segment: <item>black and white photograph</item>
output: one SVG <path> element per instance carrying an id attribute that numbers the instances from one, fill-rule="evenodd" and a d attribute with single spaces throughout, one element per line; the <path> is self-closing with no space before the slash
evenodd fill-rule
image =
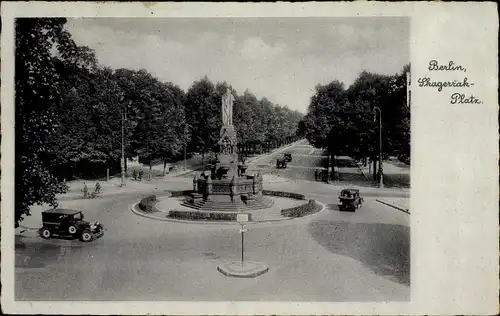
<path id="1" fill-rule="evenodd" d="M 455 185 L 438 152 L 416 150 L 432 132 L 416 125 L 412 110 L 416 108 L 422 123 L 422 100 L 415 90 L 445 95 L 455 92 L 455 109 L 467 95 L 461 93 L 479 81 L 461 60 L 411 58 L 418 41 L 412 39 L 412 15 L 406 14 L 331 16 L 173 16 L 150 16 L 81 16 L 74 15 L 22 16 L 12 18 L 13 88 L 12 126 L 11 149 L 2 143 L 2 155 L 11 150 L 13 184 L 2 178 L 2 201 L 10 193 L 7 223 L 2 214 L 2 230 L 13 231 L 13 301 L 18 302 L 249 302 L 286 303 L 295 302 L 408 304 L 414 302 L 414 259 L 440 265 L 437 257 L 420 257 L 425 244 L 419 239 L 414 249 L 415 225 L 424 234 L 421 222 L 425 195 L 413 182 L 417 169 L 418 185 L 433 190 L 424 211 L 439 213 L 440 203 L 427 207 L 442 187 Z M 443 73 L 466 76 L 462 85 L 446 83 Z M 440 219 L 433 231 L 448 231 L 463 216 L 446 223 Z M 461 174 L 468 179 L 483 174 L 473 165 Z M 447 165 L 454 168 L 465 155 L 450 156 Z M 448 128 L 450 141 L 458 128 L 438 122 L 440 128 Z M 491 99 L 475 93 L 476 108 Z M 463 227 L 460 242 L 472 236 L 472 228 Z M 431 121 L 444 112 L 437 106 L 428 115 Z M 422 169 L 437 168 L 436 178 L 430 179 Z M 427 143 L 444 148 L 437 135 Z M 443 252 L 438 240 L 431 250 Z M 464 197 L 448 207 L 461 207 Z M 483 154 L 481 165 L 490 165 Z M 2 137 L 7 119 L 2 118 Z M 8 107 L 2 104 L 2 116 Z"/>
<path id="2" fill-rule="evenodd" d="M 16 262 L 16 300 L 61 300 L 336 301 L 402 301 L 410 299 L 409 212 L 410 163 L 409 46 L 409 17 L 369 18 L 204 18 L 197 19 L 85 18 L 20 18 L 15 21 L 16 41 Z"/>

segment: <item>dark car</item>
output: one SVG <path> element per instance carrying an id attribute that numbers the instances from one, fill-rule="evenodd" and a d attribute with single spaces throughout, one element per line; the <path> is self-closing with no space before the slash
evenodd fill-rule
<path id="1" fill-rule="evenodd" d="M 341 191 L 339 198 L 341 204 L 339 205 L 339 209 L 342 211 L 346 211 L 355 212 L 356 210 L 357 209 L 361 207 L 363 202 L 363 198 L 361 196 L 360 198 L 359 190 L 355 189 L 345 189 Z"/>
<path id="2" fill-rule="evenodd" d="M 287 162 L 292 162 L 292 154 L 290 153 L 285 153 L 283 157 Z"/>
<path id="3" fill-rule="evenodd" d="M 284 158 L 278 158 L 276 162 L 276 168 L 280 169 L 281 168 L 286 168 L 287 166 L 287 160 Z"/>
<path id="4" fill-rule="evenodd" d="M 84 221 L 84 216 L 82 212 L 78 210 L 62 209 L 51 209 L 42 212 L 42 228 L 40 228 L 39 233 L 42 238 L 48 239 L 54 236 L 79 238 L 82 242 L 89 242 L 102 236 L 104 232 L 103 226 L 98 221 L 92 222 Z"/>

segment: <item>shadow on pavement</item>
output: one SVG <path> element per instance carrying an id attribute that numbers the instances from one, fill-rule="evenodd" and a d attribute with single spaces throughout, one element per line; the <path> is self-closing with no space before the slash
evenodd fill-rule
<path id="1" fill-rule="evenodd" d="M 308 227 L 309 234 L 320 244 L 333 253 L 350 257 L 361 262 L 372 270 L 378 275 L 388 277 L 401 284 L 410 286 L 410 250 L 409 227 L 399 225 L 395 225 L 375 223 L 358 223 L 340 222 L 321 220 L 322 221 L 311 222 Z"/>
<path id="2" fill-rule="evenodd" d="M 410 188 L 410 174 L 384 174 L 384 185 L 387 187 Z"/>
<path id="3" fill-rule="evenodd" d="M 335 212 L 350 213 L 356 213 L 354 212 L 343 210 L 341 210 L 339 204 L 327 204 L 326 206 L 328 210 L 337 211 Z"/>
<path id="4" fill-rule="evenodd" d="M 64 253 L 68 251 L 74 252 L 79 251 L 86 246 L 90 246 L 92 245 L 87 245 L 74 238 L 64 237 L 59 238 L 55 237 L 48 240 L 36 237 L 27 237 L 15 234 L 15 267 L 18 268 L 30 269 L 37 268 L 43 268 L 52 263 L 59 260 Z"/>
<path id="5" fill-rule="evenodd" d="M 340 168 L 357 168 L 357 163 L 351 158 L 341 158 L 337 157 L 336 160 L 336 166 Z"/>

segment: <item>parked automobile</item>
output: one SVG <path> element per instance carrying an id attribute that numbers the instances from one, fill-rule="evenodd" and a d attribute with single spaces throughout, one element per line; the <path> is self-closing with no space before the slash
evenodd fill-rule
<path id="1" fill-rule="evenodd" d="M 283 157 L 287 162 L 292 162 L 292 154 L 290 153 L 285 153 Z"/>
<path id="2" fill-rule="evenodd" d="M 355 189 L 346 189 L 342 190 L 339 196 L 340 203 L 339 208 L 342 211 L 346 211 L 355 212 L 356 210 L 357 209 L 361 207 L 364 201 L 362 197 L 360 197 L 359 190 Z"/>
<path id="3" fill-rule="evenodd" d="M 84 221 L 84 216 L 82 212 L 78 210 L 64 209 L 51 209 L 42 212 L 42 228 L 40 228 L 39 233 L 42 238 L 49 239 L 54 236 L 79 238 L 82 242 L 89 242 L 102 236 L 104 232 L 103 226 L 97 221 L 92 222 Z"/>

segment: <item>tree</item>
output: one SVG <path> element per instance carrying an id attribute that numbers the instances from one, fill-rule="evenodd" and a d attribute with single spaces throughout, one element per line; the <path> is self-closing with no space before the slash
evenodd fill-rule
<path id="1" fill-rule="evenodd" d="M 49 145 L 49 139 L 57 132 L 57 124 L 55 120 L 55 110 L 61 100 L 60 79 L 54 64 L 55 58 L 51 51 L 55 47 L 60 54 L 69 54 L 76 47 L 69 33 L 64 29 L 65 19 L 56 18 L 50 19 L 40 18 L 16 19 L 15 26 L 16 57 L 15 62 L 15 86 L 16 124 L 15 147 L 16 152 L 15 165 L 16 190 L 15 199 L 15 227 L 23 220 L 25 215 L 30 215 L 30 207 L 35 204 L 47 203 L 53 206 L 57 205 L 56 194 L 63 193 L 68 189 L 65 182 L 55 176 L 55 172 L 59 163 L 56 158 L 56 154 Z"/>
<path id="2" fill-rule="evenodd" d="M 363 71 L 353 84 L 349 87 L 348 92 L 350 102 L 357 105 L 357 111 L 363 114 L 361 119 L 354 124 L 358 134 L 362 140 L 356 153 L 358 156 L 367 155 L 371 155 L 374 161 L 378 158 L 378 123 L 373 120 L 374 107 L 378 107 L 382 113 L 382 117 L 383 131 L 382 135 L 383 149 L 386 155 L 393 154 L 400 155 L 409 154 L 409 146 L 410 110 L 406 105 L 406 72 L 409 71 L 409 64 L 403 68 L 401 73 L 390 76 L 370 73 Z"/>
<path id="3" fill-rule="evenodd" d="M 184 143 L 188 141 L 184 132 L 184 129 L 186 125 L 184 107 L 184 92 L 178 87 L 170 83 L 163 84 L 162 82 L 161 87 L 164 93 L 162 103 L 160 108 L 161 112 L 161 118 L 158 123 L 160 124 L 159 128 L 160 132 L 158 136 L 157 143 L 156 156 L 163 161 L 163 175 L 165 175 L 167 162 L 170 162 L 179 157 Z"/>
<path id="4" fill-rule="evenodd" d="M 222 125 L 221 112 L 221 100 L 212 82 L 206 76 L 204 78 L 194 83 L 186 93 L 185 106 L 185 116 L 187 121 L 190 140 L 188 147 L 190 152 L 200 152 L 204 155 L 208 152 L 212 151 L 217 145 L 219 138 L 220 129 Z"/>
<path id="5" fill-rule="evenodd" d="M 131 140 L 132 144 L 133 150 L 139 154 L 142 160 L 149 164 L 150 170 L 150 178 L 153 161 L 160 159 L 163 163 L 164 169 L 163 174 L 165 174 L 166 164 L 170 161 L 179 156 L 182 147 L 184 143 L 184 130 L 185 124 L 183 102 L 184 104 L 184 93 L 180 88 L 170 83 L 162 83 L 150 74 L 142 70 L 136 77 L 135 92 L 140 95 L 140 99 L 136 99 L 136 108 L 138 110 L 137 123 Z M 137 107 L 137 101 L 141 105 Z"/>
<path id="6" fill-rule="evenodd" d="M 342 150 L 342 144 L 344 141 L 344 129 L 343 120 L 339 116 L 340 111 L 344 109 L 348 100 L 346 92 L 342 83 L 338 81 L 334 81 L 324 86 L 320 85 L 316 86 L 316 94 L 312 97 L 304 123 L 306 130 L 306 137 L 311 144 L 317 148 L 328 148 L 335 151 Z M 334 133 L 331 132 L 332 128 L 335 128 Z"/>
<path id="7" fill-rule="evenodd" d="M 258 139 L 258 132 L 261 127 L 255 112 L 255 107 L 258 101 L 257 101 L 256 97 L 247 90 L 243 95 L 236 98 L 234 105 L 234 123 L 237 134 L 238 139 L 238 143 L 243 144 L 247 146 Z"/>

